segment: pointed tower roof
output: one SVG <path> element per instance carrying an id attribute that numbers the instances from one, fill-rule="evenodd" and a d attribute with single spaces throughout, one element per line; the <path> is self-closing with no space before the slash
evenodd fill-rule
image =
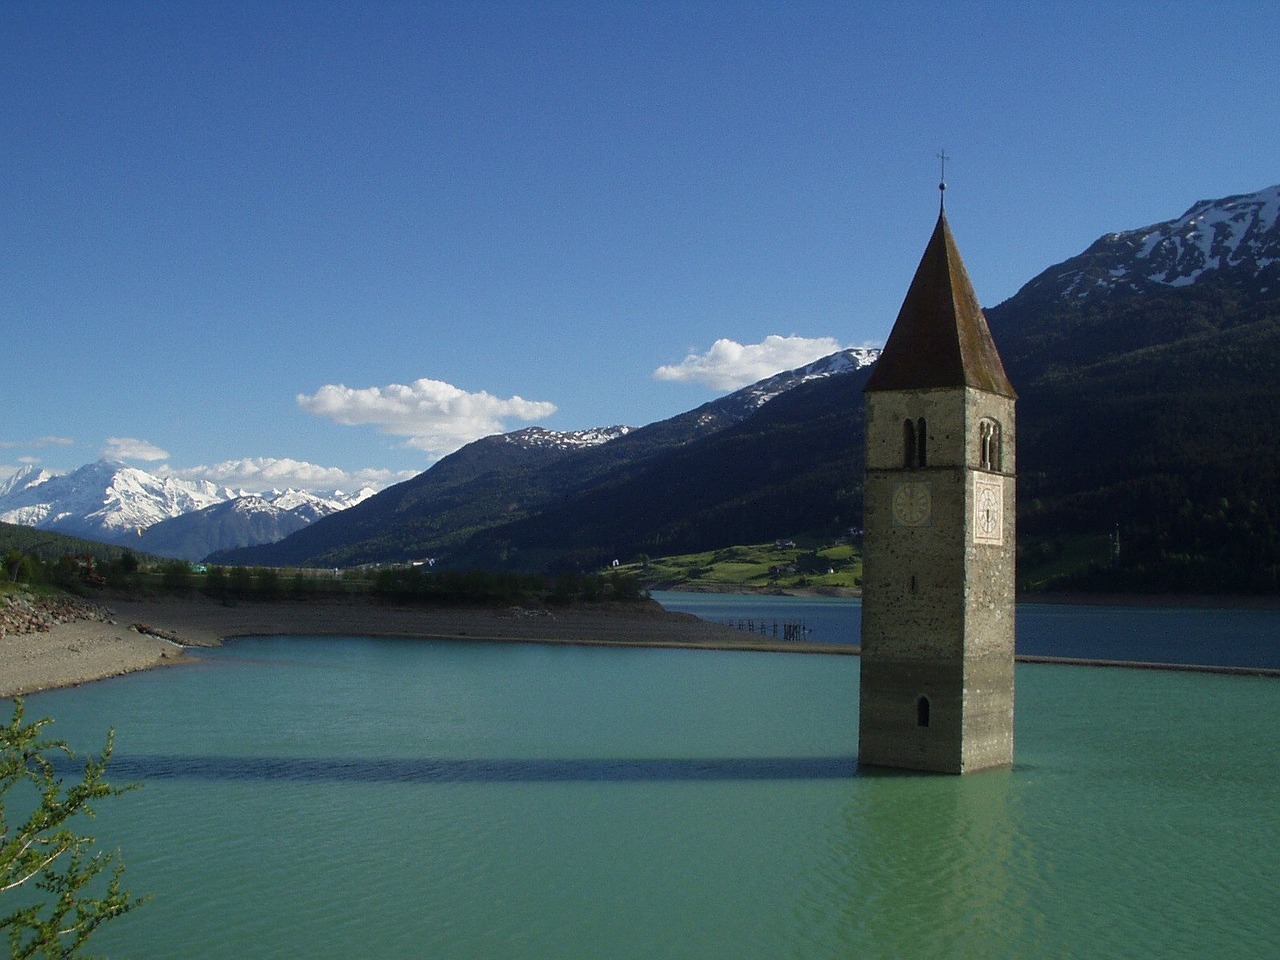
<path id="1" fill-rule="evenodd" d="M 946 219 L 945 211 L 941 211 L 934 231 L 915 274 L 887 342 L 866 384 L 865 391 L 880 391 L 958 387 L 972 387 L 1011 398 L 1017 395 L 1008 379 Z"/>

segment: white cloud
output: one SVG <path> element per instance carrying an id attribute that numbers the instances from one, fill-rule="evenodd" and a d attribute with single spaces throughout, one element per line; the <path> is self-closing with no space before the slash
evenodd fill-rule
<path id="1" fill-rule="evenodd" d="M 816 338 L 769 335 L 761 343 L 744 345 L 727 338 L 718 339 L 705 354 L 690 353 L 678 364 L 661 366 L 653 372 L 654 379 L 681 382 L 696 382 L 721 390 L 734 390 L 778 373 L 797 368 L 843 349 L 839 342 L 830 337 Z"/>
<path id="2" fill-rule="evenodd" d="M 387 386 L 355 389 L 340 385 L 325 385 L 312 395 L 298 394 L 297 403 L 305 411 L 345 425 L 374 425 L 384 434 L 406 437 L 405 446 L 423 451 L 437 459 L 476 439 L 507 430 L 505 421 L 513 419 L 531 421 L 551 416 L 557 409 L 553 403 L 526 400 L 518 396 L 502 399 L 485 392 L 469 393 L 448 383 L 429 379 L 419 379 L 408 385 L 392 384 Z"/>
<path id="3" fill-rule="evenodd" d="M 170 455 L 166 451 L 147 441 L 135 438 L 110 437 L 106 440 L 100 455 L 106 460 L 133 460 L 156 461 L 167 459 Z"/>
<path id="4" fill-rule="evenodd" d="M 291 488 L 327 492 L 337 490 L 352 492 L 364 487 L 381 489 L 417 475 L 414 471 L 397 471 L 369 468 L 351 471 L 285 458 L 246 458 L 226 461 L 208 466 L 203 465 L 171 470 L 170 475 L 192 480 L 205 480 L 224 486 L 260 492 L 275 488 Z"/>

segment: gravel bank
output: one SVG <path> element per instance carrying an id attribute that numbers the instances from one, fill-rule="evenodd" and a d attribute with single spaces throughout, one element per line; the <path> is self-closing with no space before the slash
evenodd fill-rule
<path id="1" fill-rule="evenodd" d="M 181 647 L 160 637 L 140 632 L 108 607 L 64 597 L 45 598 L 24 594 L 9 594 L 0 601 L 0 697 L 8 697 L 118 675 L 156 666 L 175 664 L 188 660 Z"/>
<path id="2" fill-rule="evenodd" d="M 246 603 L 230 606 L 199 597 L 186 599 L 112 600 L 109 606 L 71 602 L 68 609 L 44 611 L 49 627 L 32 626 L 8 629 L 0 639 L 0 696 L 13 696 L 192 660 L 186 648 L 217 645 L 227 638 L 257 635 L 349 635 L 446 639 L 474 642 L 530 642 L 589 645 L 619 645 L 738 650 L 836 653 L 830 645 L 769 641 L 688 615 L 664 611 L 656 602 L 561 609 L 425 609 L 364 602 L 304 602 Z"/>

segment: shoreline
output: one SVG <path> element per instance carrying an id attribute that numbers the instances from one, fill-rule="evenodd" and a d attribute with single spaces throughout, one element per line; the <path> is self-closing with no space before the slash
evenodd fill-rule
<path id="1" fill-rule="evenodd" d="M 578 606 L 562 608 L 420 608 L 355 601 L 306 601 L 246 602 L 229 606 L 203 597 L 107 600 L 108 619 L 88 617 L 55 625 L 46 630 L 0 635 L 0 699 L 78 685 L 151 668 L 198 662 L 198 648 L 220 646 L 224 641 L 247 636 L 351 636 L 492 643 L 530 643 L 767 652 L 830 653 L 830 644 L 771 641 L 687 614 L 663 610 L 655 601 L 623 605 Z"/>
<path id="2" fill-rule="evenodd" d="M 45 630 L 0 635 L 0 699 L 22 696 L 150 669 L 199 662 L 198 650 L 245 636 L 350 636 L 483 643 L 521 643 L 836 655 L 859 655 L 858 646 L 768 639 L 688 614 L 664 610 L 654 601 L 630 605 L 598 605 L 561 608 L 421 608 L 356 601 L 301 601 L 249 602 L 229 606 L 200 596 L 180 599 L 119 599 L 107 605 L 109 617 L 93 616 L 57 624 Z M 1017 655 L 1019 663 L 1166 670 L 1280 678 L 1278 669 Z M 1080 603 L 1078 599 L 1059 596 L 1044 603 Z"/>

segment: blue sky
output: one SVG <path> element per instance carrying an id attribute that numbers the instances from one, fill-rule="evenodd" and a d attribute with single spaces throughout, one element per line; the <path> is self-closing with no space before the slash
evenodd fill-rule
<path id="1" fill-rule="evenodd" d="M 470 438 L 536 424 L 560 430 L 665 419 L 742 384 L 843 347 L 883 343 L 937 214 L 938 150 L 948 152 L 947 214 L 981 301 L 990 307 L 1103 234 L 1176 217 L 1194 202 L 1280 183 L 1280 9 L 1273 3 L 472 3 L 70 2 L 11 0 L 0 6 L 0 386 L 0 479 L 29 462 L 61 472 L 106 455 L 149 469 L 252 487 L 381 485 L 417 473 Z"/>

